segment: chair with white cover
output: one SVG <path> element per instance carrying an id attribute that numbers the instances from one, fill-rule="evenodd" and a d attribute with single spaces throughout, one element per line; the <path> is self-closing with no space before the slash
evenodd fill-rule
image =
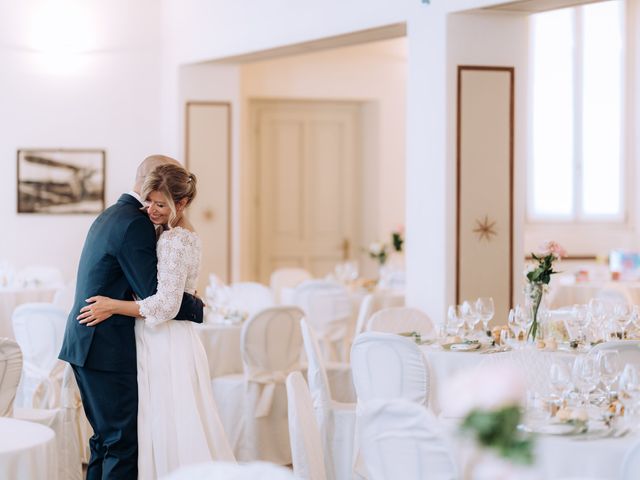
<path id="1" fill-rule="evenodd" d="M 630 363 L 640 370 L 640 341 L 634 340 L 614 340 L 601 343 L 594 346 L 591 350 L 591 352 L 596 353 L 599 351 L 610 350 L 614 350 L 619 353 L 622 365 L 623 367 L 626 363 Z"/>
<path id="2" fill-rule="evenodd" d="M 22 354 L 17 342 L 11 339 L 0 337 L 0 416 L 12 416 L 14 401 L 21 376 L 22 366 Z"/>
<path id="3" fill-rule="evenodd" d="M 366 331 L 373 331 L 400 334 L 398 333 L 415 332 L 420 334 L 422 338 L 430 338 L 435 337 L 436 333 L 433 323 L 426 313 L 414 308 L 406 307 L 393 307 L 380 310 L 372 315 L 367 325 Z"/>
<path id="4" fill-rule="evenodd" d="M 358 426 L 361 443 L 361 454 L 368 480 L 424 479 L 443 480 L 453 480 L 459 478 L 450 443 L 434 415 L 421 405 L 403 399 L 389 400 L 378 399 L 365 403 L 358 415 Z"/>
<path id="5" fill-rule="evenodd" d="M 71 366 L 67 363 L 63 375 L 62 383 L 61 402 L 57 408 L 30 408 L 16 407 L 14 411 L 14 418 L 39 424 L 51 428 L 57 434 L 55 439 L 58 462 L 58 478 L 68 480 L 79 480 L 83 479 L 82 462 L 87 463 L 89 458 L 88 445 L 89 438 L 92 434 L 91 429 L 87 430 L 88 423 L 84 414 L 77 387 Z"/>
<path id="6" fill-rule="evenodd" d="M 312 399 L 313 406 L 320 430 L 325 458 L 325 468 L 328 479 L 333 480 L 350 479 L 352 475 L 353 455 L 355 428 L 355 404 L 341 403 L 334 400 L 332 394 L 319 345 L 313 330 L 304 318 L 300 322 L 304 346 L 308 363 L 307 377 Z"/>
<path id="7" fill-rule="evenodd" d="M 375 332 L 365 332 L 357 337 L 354 342 L 351 353 L 351 361 L 353 378 L 357 397 L 358 405 L 376 399 L 394 399 L 401 398 L 412 401 L 426 407 L 428 402 L 430 380 L 429 367 L 426 359 L 414 341 L 399 335 Z"/>
<path id="8" fill-rule="evenodd" d="M 273 293 L 275 300 L 278 304 L 286 303 L 282 297 L 282 289 L 293 289 L 305 281 L 310 280 L 314 277 L 306 270 L 301 268 L 279 268 L 272 272 L 270 279 L 270 287 Z"/>
<path id="9" fill-rule="evenodd" d="M 403 294 L 397 292 L 383 291 L 376 291 L 376 292 L 368 294 L 364 297 L 360 305 L 353 339 L 365 330 L 367 324 L 371 316 L 376 312 L 384 308 L 400 307 L 404 306 L 405 303 Z"/>
<path id="10" fill-rule="evenodd" d="M 309 280 L 299 285 L 294 291 L 294 304 L 301 308 L 305 313 L 305 317 L 318 336 L 325 358 L 331 361 L 347 360 L 351 332 L 353 328 L 352 321 L 352 301 L 345 287 L 337 283 L 323 280 Z"/>
<path id="11" fill-rule="evenodd" d="M 288 375 L 286 383 L 287 390 L 289 427 L 294 474 L 298 478 L 308 480 L 327 480 L 322 441 L 314 413 L 310 392 L 301 372 L 294 372 Z"/>
<path id="12" fill-rule="evenodd" d="M 75 282 L 71 282 L 57 289 L 55 293 L 52 301 L 53 305 L 58 307 L 65 312 L 69 312 L 73 308 L 73 304 L 75 299 Z"/>
<path id="13" fill-rule="evenodd" d="M 54 408 L 59 406 L 59 399 L 64 363 L 57 358 L 62 344 L 68 313 L 49 303 L 27 303 L 17 307 L 12 316 L 12 322 L 16 340 L 20 346 L 23 356 L 23 376 L 19 386 L 16 398 L 16 406 L 44 408 Z"/>
<path id="14" fill-rule="evenodd" d="M 253 282 L 238 282 L 230 285 L 229 290 L 230 297 L 229 302 L 229 306 L 236 309 L 247 312 L 249 316 L 253 315 L 261 310 L 275 306 L 275 304 L 271 290 L 267 287 L 259 283 Z"/>
<path id="15" fill-rule="evenodd" d="M 273 307 L 260 311 L 244 323 L 241 335 L 241 351 L 244 374 L 218 376 L 211 381 L 224 428 L 236 458 L 240 461 L 264 460 L 283 465 L 291 464 L 291 455 L 289 439 L 285 382 L 288 374 L 301 369 L 300 361 L 302 342 L 299 323 L 304 314 L 299 308 L 292 307 Z"/>
<path id="16" fill-rule="evenodd" d="M 163 478 L 163 480 L 266 480 L 294 480 L 295 478 L 289 469 L 279 466 L 263 462 L 256 462 L 240 464 L 225 462 L 208 462 L 183 467 L 176 470 Z"/>

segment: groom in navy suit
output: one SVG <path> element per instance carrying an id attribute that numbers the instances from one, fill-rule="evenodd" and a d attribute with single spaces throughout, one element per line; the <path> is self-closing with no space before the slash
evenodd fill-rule
<path id="1" fill-rule="evenodd" d="M 154 155 L 145 159 L 138 168 L 133 191 L 122 195 L 119 200 L 96 218 L 87 235 L 79 263 L 74 304 L 68 318 L 62 347 L 59 358 L 71 364 L 79 387 L 85 412 L 94 431 L 90 441 L 91 456 L 87 471 L 87 480 L 110 479 L 136 480 L 137 476 L 137 412 L 138 402 L 136 348 L 133 318 L 120 315 L 115 315 L 93 327 L 83 325 L 76 319 L 87 298 L 98 295 L 130 301 L 134 295 L 141 299 L 153 295 L 157 288 L 156 236 L 153 224 L 143 210 L 139 194 L 146 175 L 159 165 L 179 162 L 168 157 Z M 203 304 L 201 300 L 185 293 L 177 319 L 203 323 Z"/>

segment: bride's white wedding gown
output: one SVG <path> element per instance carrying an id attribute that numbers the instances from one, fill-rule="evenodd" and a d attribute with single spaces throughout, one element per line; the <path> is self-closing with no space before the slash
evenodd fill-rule
<path id="1" fill-rule="evenodd" d="M 212 391 L 207 359 L 193 322 L 169 320 L 177 314 L 184 292 L 194 293 L 200 265 L 201 250 L 199 237 L 195 233 L 179 227 L 161 233 L 157 246 L 158 268 L 158 289 L 156 294 L 138 302 L 143 319 L 136 319 L 135 327 L 139 400 L 138 419 L 138 454 L 139 476 L 140 480 L 151 480 L 165 475 L 181 466 L 214 460 L 233 461 L 234 457 L 221 424 Z"/>

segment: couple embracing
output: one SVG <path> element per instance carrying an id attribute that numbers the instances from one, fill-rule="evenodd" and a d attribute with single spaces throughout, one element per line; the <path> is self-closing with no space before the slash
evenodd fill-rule
<path id="1" fill-rule="evenodd" d="M 183 213 L 195 197 L 197 179 L 175 160 L 160 154 L 145 158 L 138 168 L 134 188 L 96 218 L 89 230 L 79 263 L 74 304 L 68 319 L 60 358 L 71 364 L 79 387 L 85 412 L 94 431 L 90 441 L 91 455 L 87 471 L 87 480 L 105 479 L 150 480 L 166 474 L 183 465 L 214 460 L 233 461 L 233 454 L 224 434 L 212 392 L 206 355 L 194 326 L 203 321 L 203 302 L 194 295 L 201 256 L 200 240 Z"/>

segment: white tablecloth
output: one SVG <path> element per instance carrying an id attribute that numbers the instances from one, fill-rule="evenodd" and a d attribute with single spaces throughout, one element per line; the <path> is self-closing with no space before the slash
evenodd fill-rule
<path id="1" fill-rule="evenodd" d="M 212 378 L 224 375 L 242 373 L 243 369 L 240 347 L 240 341 L 242 325 L 227 325 L 219 323 L 214 323 L 208 321 L 197 326 L 201 341 L 205 349 L 209 363 L 210 375 Z"/>
<path id="2" fill-rule="evenodd" d="M 441 410 L 442 400 L 440 396 L 442 393 L 442 385 L 449 378 L 462 370 L 476 366 L 486 356 L 477 352 L 453 352 L 430 346 L 420 346 L 421 350 L 427 359 L 430 370 L 430 375 L 429 406 L 434 413 L 439 414 Z"/>
<path id="3" fill-rule="evenodd" d="M 593 298 L 600 295 L 604 298 L 613 298 L 619 293 L 620 298 L 626 299 L 628 303 L 636 304 L 640 304 L 640 282 L 631 282 L 619 281 L 617 282 L 590 282 L 570 284 L 554 284 L 550 293 L 550 308 L 559 308 L 565 306 L 570 306 L 576 304 L 587 304 Z"/>
<path id="4" fill-rule="evenodd" d="M 55 434 L 50 428 L 33 423 L 2 417 L 0 421 L 0 479 L 13 480 L 58 480 L 57 460 L 55 445 Z"/>
<path id="5" fill-rule="evenodd" d="M 571 437 L 539 435 L 536 440 L 536 449 L 537 467 L 541 474 L 541 479 L 550 480 L 573 478 L 581 478 L 611 480 L 617 480 L 625 453 L 638 440 L 638 436 L 627 435 L 621 438 L 612 438 L 596 440 L 581 440 Z M 637 476 L 640 478 L 640 471 Z"/>
<path id="6" fill-rule="evenodd" d="M 39 287 L 25 288 L 0 287 L 0 337 L 6 337 L 14 339 L 11 317 L 14 310 L 18 305 L 30 302 L 52 302 L 56 289 L 52 288 Z"/>

